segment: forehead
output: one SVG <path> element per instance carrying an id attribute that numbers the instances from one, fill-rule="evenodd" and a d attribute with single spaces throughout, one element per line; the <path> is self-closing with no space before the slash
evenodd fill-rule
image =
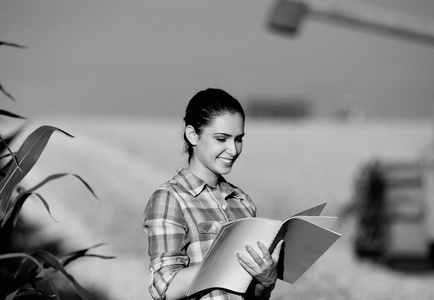
<path id="1" fill-rule="evenodd" d="M 244 133 L 244 120 L 239 113 L 233 114 L 229 113 L 225 113 L 218 116 L 213 119 L 212 123 L 209 124 L 209 126 L 205 127 L 205 130 L 214 133 L 224 133 L 234 135 L 239 135 Z"/>

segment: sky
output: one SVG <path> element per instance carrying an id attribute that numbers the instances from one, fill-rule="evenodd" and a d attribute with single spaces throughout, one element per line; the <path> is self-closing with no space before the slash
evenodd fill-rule
<path id="1" fill-rule="evenodd" d="M 432 118 L 434 114 L 434 46 L 309 19 L 305 20 L 296 36 L 280 35 L 269 31 L 266 24 L 275 1 L 257 0 L 73 0 L 0 0 L 0 40 L 25 45 L 27 49 L 0 47 L 0 82 L 16 99 L 15 103 L 0 94 L 1 107 L 26 116 L 39 116 L 53 114 L 150 116 L 182 118 L 187 101 L 198 91 L 210 87 L 223 88 L 247 106 L 252 99 L 289 99 L 301 97 L 311 101 L 315 116 L 328 117 L 345 108 L 356 107 L 376 118 Z M 416 18 L 434 18 L 434 0 L 358 0 L 368 5 L 373 5 Z"/>

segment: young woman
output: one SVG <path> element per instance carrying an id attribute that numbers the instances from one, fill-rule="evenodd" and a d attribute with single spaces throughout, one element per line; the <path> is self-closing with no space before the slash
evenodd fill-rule
<path id="1" fill-rule="evenodd" d="M 237 187 L 227 182 L 222 176 L 230 172 L 236 160 L 241 153 L 244 134 L 245 113 L 239 102 L 223 90 L 210 88 L 196 94 L 190 101 L 186 109 L 184 139 L 188 156 L 188 166 L 179 170 L 173 178 L 159 187 L 150 198 L 144 214 L 144 229 L 148 237 L 150 257 L 151 261 L 149 290 L 154 299 L 183 299 L 199 265 L 205 256 L 222 224 L 239 218 L 256 217 L 256 208 L 250 197 Z M 250 256 L 236 253 L 240 265 L 253 277 L 252 283 L 245 294 L 232 293 L 226 290 L 213 289 L 199 295 L 195 299 L 268 299 L 277 279 L 277 264 L 282 244 L 282 240 L 271 254 L 262 243 L 257 242 L 261 253 L 257 253 L 250 245 L 246 245 L 246 249 Z"/>

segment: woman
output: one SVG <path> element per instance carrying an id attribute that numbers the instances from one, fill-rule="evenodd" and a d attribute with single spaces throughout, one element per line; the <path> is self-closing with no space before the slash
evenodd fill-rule
<path id="1" fill-rule="evenodd" d="M 210 247 L 220 227 L 227 222 L 246 217 L 256 217 L 256 208 L 249 196 L 240 189 L 227 182 L 222 176 L 230 172 L 235 161 L 241 153 L 244 133 L 245 114 L 239 102 L 223 90 L 210 88 L 196 94 L 190 101 L 186 109 L 184 138 L 188 155 L 188 167 L 179 170 L 173 179 L 160 186 L 152 195 L 146 208 L 144 216 L 144 227 L 149 243 L 149 253 L 151 261 L 149 290 L 154 299 L 183 299 L 200 263 Z M 250 256 L 236 253 L 239 263 L 254 279 L 245 294 L 238 294 L 223 290 L 215 289 L 196 296 L 200 299 L 268 299 L 277 279 L 277 264 L 282 243 L 281 241 L 271 255 L 263 243 L 257 242 L 261 253 L 257 253 L 251 246 L 246 245 L 246 249 Z"/>

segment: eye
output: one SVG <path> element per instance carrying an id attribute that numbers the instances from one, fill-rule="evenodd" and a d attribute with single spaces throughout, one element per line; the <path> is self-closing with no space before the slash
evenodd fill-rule
<path id="1" fill-rule="evenodd" d="M 216 138 L 216 140 L 220 142 L 225 142 L 226 140 L 226 138 L 220 137 Z"/>
<path id="2" fill-rule="evenodd" d="M 243 142 L 243 138 L 238 138 L 237 137 L 236 142 L 241 143 Z"/>

